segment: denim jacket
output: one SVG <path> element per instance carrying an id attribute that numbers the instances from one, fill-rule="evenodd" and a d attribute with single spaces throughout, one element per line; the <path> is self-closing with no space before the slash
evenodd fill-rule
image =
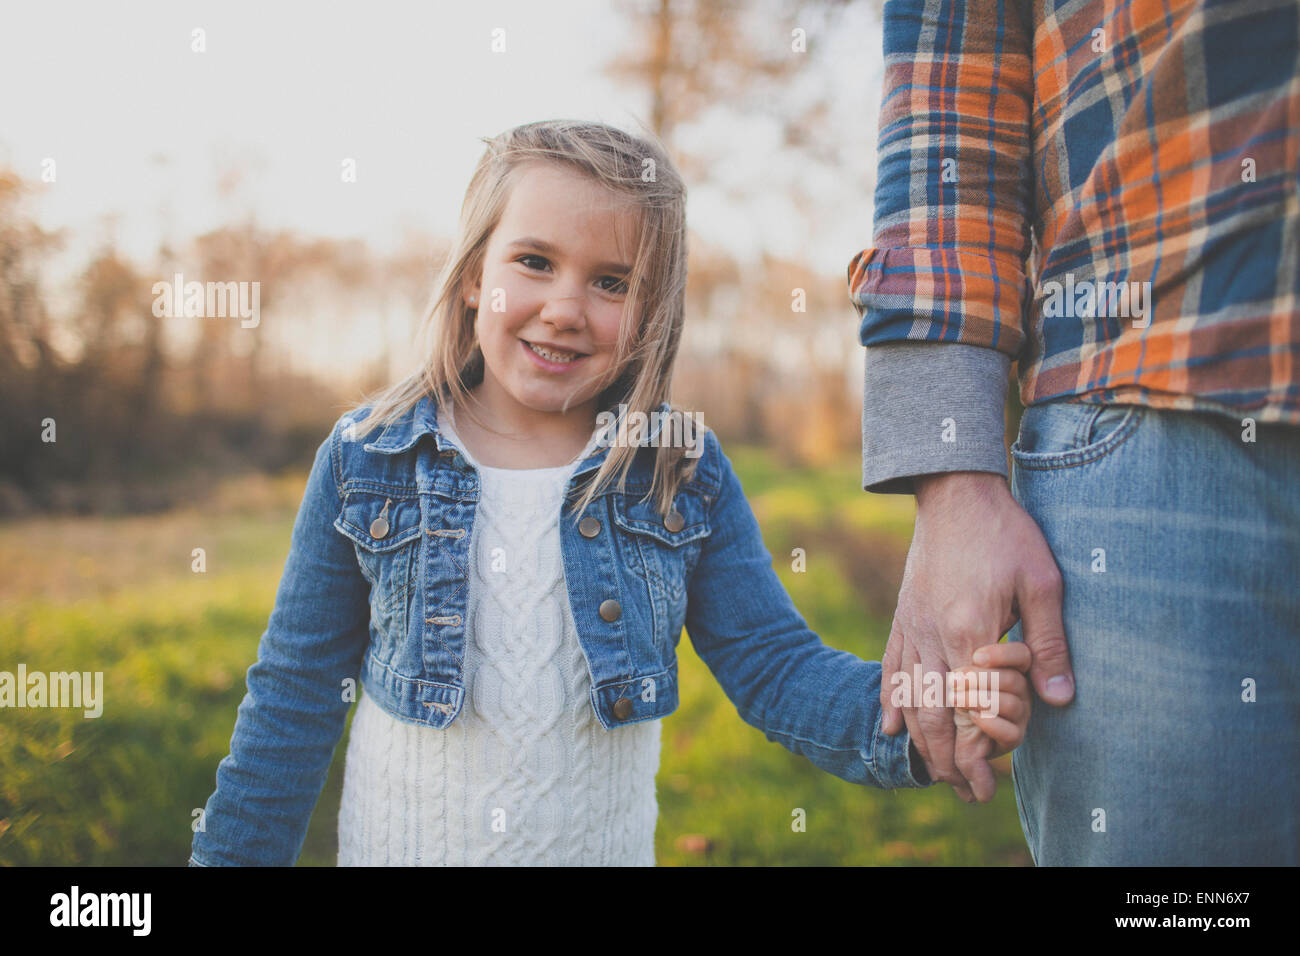
<path id="1" fill-rule="evenodd" d="M 428 396 L 375 437 L 349 435 L 368 408 L 343 415 L 318 449 L 292 533 L 291 549 L 238 713 L 229 755 L 223 759 L 192 846 L 191 865 L 288 865 L 296 861 L 359 680 L 366 694 L 397 719 L 442 730 L 458 718 L 467 696 L 461 668 L 465 650 L 470 539 L 480 487 L 477 471 L 437 426 L 437 404 Z M 880 664 L 825 646 L 797 611 L 777 575 L 741 485 L 713 432 L 707 431 L 693 477 L 680 486 L 666 520 L 648 499 L 653 447 L 638 451 L 622 491 L 613 480 L 589 505 L 576 525 L 570 512 L 579 479 L 600 465 L 610 448 L 601 446 L 579 463 L 570 479 L 560 523 L 562 557 L 570 607 L 591 677 L 591 705 L 605 730 L 667 716 L 679 705 L 676 647 L 683 629 L 743 719 L 773 740 L 844 780 L 881 788 L 926 786 L 925 769 L 909 761 L 909 733 L 887 736 L 880 731 Z"/>

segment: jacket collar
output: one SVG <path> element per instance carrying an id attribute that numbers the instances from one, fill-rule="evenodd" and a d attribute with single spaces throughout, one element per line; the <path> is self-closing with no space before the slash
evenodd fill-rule
<path id="1" fill-rule="evenodd" d="M 365 451 L 386 454 L 397 454 L 410 450 L 424 434 L 433 434 L 439 450 L 449 445 L 437 429 L 436 418 L 436 408 L 430 396 L 426 394 L 410 409 L 399 418 L 385 427 L 379 438 L 362 446 Z"/>
<path id="2" fill-rule="evenodd" d="M 386 426 L 378 439 L 363 446 L 365 451 L 386 454 L 398 454 L 411 450 L 422 436 L 432 434 L 439 452 L 456 446 L 439 431 L 437 423 L 437 405 L 432 396 L 426 394 L 409 410 L 398 419 Z M 574 473 L 575 477 L 600 466 L 610 447 L 598 443 Z M 670 409 L 669 403 L 664 402 L 657 408 L 661 413 L 657 420 L 652 418 L 655 427 L 649 438 L 654 439 L 667 420 L 666 416 Z M 616 432 L 621 419 L 627 408 L 620 405 L 610 409 L 617 416 L 611 429 Z"/>

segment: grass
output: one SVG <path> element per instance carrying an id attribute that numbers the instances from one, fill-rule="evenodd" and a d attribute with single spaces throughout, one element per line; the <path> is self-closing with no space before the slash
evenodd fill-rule
<path id="1" fill-rule="evenodd" d="M 0 525 L 0 669 L 103 671 L 105 714 L 92 721 L 69 709 L 5 709 L 0 712 L 0 865 L 184 865 L 190 845 L 192 816 L 213 790 L 216 765 L 227 752 L 245 677 L 271 610 L 305 474 L 231 482 L 213 502 L 163 514 L 110 519 L 40 518 Z M 664 723 L 656 852 L 660 865 L 805 864 L 1029 864 L 1003 757 L 998 797 L 988 806 L 967 806 L 948 790 L 882 792 L 853 785 L 823 773 L 742 722 L 684 635 L 679 650 L 681 704 Z M 911 498 L 864 494 L 857 459 L 819 470 L 786 469 L 760 448 L 728 447 L 779 573 L 804 617 L 828 644 L 877 659 L 884 647 L 913 517 Z M 334 865 L 345 734 L 310 825 L 300 865 Z M 793 548 L 803 548 L 807 571 L 791 570 Z M 205 573 L 191 571 L 195 548 L 204 548 Z M 807 824 L 801 833 L 791 825 L 800 809 Z"/>

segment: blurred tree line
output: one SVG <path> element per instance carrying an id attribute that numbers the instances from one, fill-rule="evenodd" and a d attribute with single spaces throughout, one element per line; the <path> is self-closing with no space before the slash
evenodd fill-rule
<path id="1" fill-rule="evenodd" d="M 35 186 L 10 170 L 0 170 L 0 408 L 0 516 L 42 510 L 88 512 L 154 511 L 203 490 L 225 475 L 250 469 L 276 470 L 306 462 L 348 397 L 316 369 L 295 360 L 293 345 L 331 334 L 312 319 L 310 304 L 324 292 L 348 297 L 367 285 L 399 288 L 424 271 L 421 264 L 401 255 L 379 265 L 359 256 L 357 245 L 263 231 L 253 224 L 233 225 L 192 239 L 181 249 L 160 248 L 155 262 L 145 266 L 128 260 L 109 243 L 96 250 L 60 299 L 52 294 L 46 268 L 68 237 L 42 229 L 25 210 Z M 178 271 L 189 280 L 259 281 L 263 319 L 257 328 L 243 328 L 239 317 L 154 316 L 155 282 L 170 282 Z M 383 354 L 361 369 L 352 384 L 364 388 L 379 377 Z"/>
<path id="2" fill-rule="evenodd" d="M 206 491 L 222 477 L 243 471 L 304 467 L 342 409 L 369 389 L 393 380 L 411 366 L 410 347 L 446 243 L 418 236 L 396 255 L 377 257 L 362 243 L 311 239 L 237 223 L 159 251 L 151 264 L 135 263 L 106 243 L 83 265 L 62 299 L 52 294 L 48 265 L 68 237 L 42 229 L 25 208 L 38 186 L 0 169 L 0 434 L 0 517 L 43 511 L 114 513 L 160 510 Z M 674 399 L 704 413 L 704 421 L 723 437 L 774 445 L 786 458 L 816 463 L 850 450 L 859 443 L 861 350 L 852 348 L 855 318 L 842 283 L 795 264 L 767 258 L 751 276 L 723 251 L 692 240 L 687 330 L 678 361 Z M 153 284 L 171 281 L 176 272 L 189 281 L 258 281 L 261 313 L 257 327 L 243 328 L 239 316 L 155 316 Z"/>

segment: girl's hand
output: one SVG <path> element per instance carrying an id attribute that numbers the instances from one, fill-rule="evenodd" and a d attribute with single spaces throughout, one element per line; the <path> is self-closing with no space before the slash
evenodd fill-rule
<path id="1" fill-rule="evenodd" d="M 956 674 L 969 675 L 960 686 L 972 690 L 965 700 L 958 699 L 953 709 L 958 739 L 975 747 L 987 748 L 987 759 L 1012 751 L 1023 741 L 1030 714 L 1031 690 L 1025 674 L 1033 660 L 1030 650 L 1023 642 L 1005 642 L 986 645 L 975 650 L 972 665 L 956 669 Z M 993 795 L 976 793 L 976 798 L 985 803 Z"/>

